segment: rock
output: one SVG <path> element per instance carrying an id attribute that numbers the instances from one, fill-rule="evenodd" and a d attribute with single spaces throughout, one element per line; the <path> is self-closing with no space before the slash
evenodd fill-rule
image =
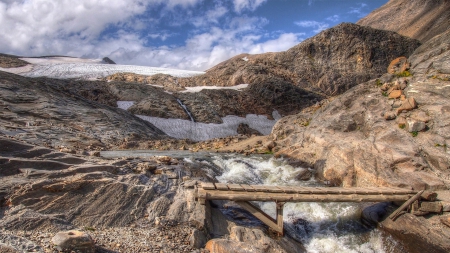
<path id="1" fill-rule="evenodd" d="M 58 250 L 63 251 L 69 250 L 70 251 L 80 251 L 88 253 L 95 253 L 95 245 L 94 241 L 89 234 L 76 230 L 71 230 L 69 231 L 59 232 L 51 239 L 52 243 L 56 246 Z"/>
<path id="2" fill-rule="evenodd" d="M 425 42 L 442 33 L 448 30 L 449 25 L 448 18 L 450 15 L 450 2 L 446 1 L 420 0 L 390 0 L 385 4 L 357 22 L 356 24 L 368 26 L 379 29 L 394 31 L 406 36 L 420 40 L 421 42 Z M 426 18 L 423 17 L 426 12 Z"/>
<path id="3" fill-rule="evenodd" d="M 205 247 L 205 245 L 207 241 L 205 234 L 201 231 L 197 229 L 194 229 L 191 234 L 189 240 L 191 246 L 198 249 Z"/>
<path id="4" fill-rule="evenodd" d="M 431 120 L 431 117 L 427 115 L 427 113 L 421 110 L 415 110 L 411 113 L 410 117 L 413 119 L 427 123 L 428 122 Z"/>
<path id="5" fill-rule="evenodd" d="M 13 68 L 22 67 L 28 65 L 29 63 L 23 60 L 16 56 L 4 54 L 0 53 L 0 68 Z"/>
<path id="6" fill-rule="evenodd" d="M 89 156 L 100 157 L 101 155 L 100 151 L 92 151 L 88 152 Z"/>
<path id="7" fill-rule="evenodd" d="M 398 116 L 400 117 L 397 117 L 397 123 L 400 128 L 402 128 L 406 127 L 406 122 L 407 124 L 406 118 L 402 116 Z"/>
<path id="8" fill-rule="evenodd" d="M 108 57 L 105 57 L 101 60 L 105 63 L 110 64 L 117 64 L 115 62 Z"/>
<path id="9" fill-rule="evenodd" d="M 423 131 L 426 127 L 426 126 L 425 122 L 419 121 L 409 118 L 408 117 L 406 125 L 406 129 L 410 132 L 418 132 Z"/>
<path id="10" fill-rule="evenodd" d="M 0 252 L 5 253 L 20 253 L 20 251 L 12 247 L 5 245 L 1 243 L 0 244 Z"/>
<path id="11" fill-rule="evenodd" d="M 406 100 L 406 96 L 405 95 L 401 95 L 400 98 L 401 101 L 405 101 Z"/>
<path id="12" fill-rule="evenodd" d="M 450 212 L 450 202 L 446 201 L 441 201 L 441 203 L 443 207 L 442 211 L 445 212 Z"/>
<path id="13" fill-rule="evenodd" d="M 406 99 L 398 109 L 397 107 L 397 114 L 398 114 L 404 111 L 410 111 L 416 108 L 417 107 L 417 103 L 413 97 L 409 97 L 411 98 Z"/>
<path id="14" fill-rule="evenodd" d="M 396 119 L 397 116 L 395 112 L 393 111 L 387 111 L 389 112 L 385 112 L 384 115 L 385 120 L 392 120 Z"/>
<path id="15" fill-rule="evenodd" d="M 447 215 L 440 217 L 441 224 L 442 223 L 447 226 L 450 227 L 450 215 Z"/>
<path id="16" fill-rule="evenodd" d="M 437 199 L 437 195 L 439 195 L 435 192 L 429 191 L 424 191 L 421 195 L 421 199 L 429 201 L 435 201 Z"/>
<path id="17" fill-rule="evenodd" d="M 409 69 L 410 67 L 410 63 L 409 63 L 407 58 L 403 56 L 395 59 L 390 63 L 388 69 L 387 67 L 387 72 L 390 74 L 398 74 L 403 72 Z"/>
<path id="18" fill-rule="evenodd" d="M 390 83 L 384 83 L 380 88 L 381 91 L 388 91 L 390 89 L 391 85 Z"/>
<path id="19" fill-rule="evenodd" d="M 259 136 L 263 135 L 258 131 L 249 127 L 249 125 L 244 123 L 240 123 L 237 129 L 237 133 L 240 134 L 248 136 L 254 135 Z"/>
<path id="20" fill-rule="evenodd" d="M 393 91 L 389 93 L 388 98 L 392 98 L 395 99 L 400 98 L 403 93 L 401 90 L 393 90 Z"/>
<path id="21" fill-rule="evenodd" d="M 313 175 L 312 172 L 307 169 L 305 169 L 301 171 L 296 177 L 297 180 L 306 181 L 310 180 Z"/>

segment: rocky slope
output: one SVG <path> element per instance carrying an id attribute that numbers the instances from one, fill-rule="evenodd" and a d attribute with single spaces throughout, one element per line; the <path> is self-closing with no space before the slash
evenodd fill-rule
<path id="1" fill-rule="evenodd" d="M 393 31 L 397 32 L 402 35 L 417 39 L 424 42 L 443 32 L 447 31 L 450 26 L 450 1 L 446 0 L 390 0 L 387 4 L 376 10 L 371 13 L 357 22 L 358 25 L 369 26 L 378 29 Z"/>
<path id="2" fill-rule="evenodd" d="M 20 59 L 19 58 L 19 57 L 11 55 L 3 54 L 0 53 L 0 68 L 15 68 L 25 66 L 29 64 L 29 63 Z"/>
<path id="3" fill-rule="evenodd" d="M 315 36 L 284 52 L 255 55 L 242 54 L 234 57 L 208 70 L 206 74 L 190 78 L 174 78 L 163 75 L 149 77 L 135 76 L 110 76 L 110 80 L 139 80 L 154 84 L 160 84 L 175 90 L 188 86 L 231 86 L 245 83 L 250 84 L 286 83 L 327 96 L 337 95 L 360 83 L 376 77 L 383 73 L 388 63 L 399 56 L 408 56 L 419 46 L 419 42 L 399 35 L 393 32 L 383 31 L 348 23 L 344 23 L 322 32 Z"/>
<path id="4" fill-rule="evenodd" d="M 1 135 L 8 135 L 35 144 L 56 148 L 67 148 L 73 150 L 85 149 L 89 150 L 116 147 L 138 140 L 147 140 L 167 138 L 164 133 L 150 124 L 120 109 L 101 104 L 92 100 L 98 100 L 95 89 L 72 91 L 67 87 L 77 88 L 69 85 L 70 81 L 41 78 L 31 79 L 0 71 L 0 131 Z M 77 93 L 85 94 L 89 99 L 85 99 Z"/>
<path id="5" fill-rule="evenodd" d="M 450 175 L 449 171 L 450 157 L 447 147 L 450 136 L 450 120 L 448 110 L 450 103 L 449 63 L 450 52 L 449 47 L 450 31 L 429 41 L 416 50 L 410 59 L 412 77 L 400 77 L 386 73 L 382 78 L 361 84 L 341 95 L 325 106 L 310 114 L 306 113 L 284 118 L 275 125 L 272 135 L 281 149 L 279 153 L 305 161 L 315 168 L 320 178 L 330 181 L 335 185 L 352 186 L 375 186 L 384 185 L 404 187 L 411 187 L 415 189 L 447 189 L 450 185 Z M 393 90 L 406 96 L 403 100 L 391 95 Z M 404 109 L 407 104 L 410 109 Z M 398 75 L 407 75 L 403 72 Z"/>
<path id="6" fill-rule="evenodd" d="M 226 217 L 215 207 L 200 205 L 194 198 L 194 187 L 197 181 L 214 181 L 213 177 L 220 173 L 216 168 L 194 159 L 188 162 L 165 156 L 158 156 L 143 158 L 106 159 L 82 156 L 58 152 L 48 148 L 31 145 L 9 138 L 0 137 L 0 228 L 0 252 L 54 252 L 56 248 L 51 239 L 59 231 L 76 230 L 71 234 L 86 233 L 93 237 L 88 249 L 84 248 L 82 252 L 188 252 L 205 247 L 207 240 L 219 237 L 209 242 L 210 249 L 238 247 L 267 252 L 304 252 L 303 247 L 288 237 L 280 238 L 272 238 L 266 235 L 262 227 L 245 228 L 237 225 Z M 79 246 L 88 246 L 78 240 L 69 251 L 76 251 Z"/>

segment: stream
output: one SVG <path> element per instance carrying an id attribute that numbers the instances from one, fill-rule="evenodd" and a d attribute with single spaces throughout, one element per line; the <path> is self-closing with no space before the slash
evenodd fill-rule
<path id="1" fill-rule="evenodd" d="M 283 216 L 286 233 L 304 245 L 308 252 L 315 253 L 332 253 L 336 252 L 355 253 L 359 252 L 368 253 L 396 253 L 405 252 L 401 244 L 388 234 L 376 228 L 368 228 L 359 221 L 362 209 L 372 203 L 302 203 L 286 203 Z M 216 175 L 217 181 L 225 183 L 297 186 L 322 186 L 313 178 L 307 181 L 300 181 L 295 178 L 299 173 L 307 168 L 296 167 L 290 166 L 286 160 L 274 158 L 270 155 L 263 155 L 243 156 L 235 154 L 224 154 L 203 152 L 195 153 L 187 151 L 104 151 L 100 154 L 105 157 L 142 157 L 160 155 L 166 155 L 182 159 L 186 163 L 200 162 L 221 171 L 221 175 Z M 269 202 L 253 202 L 268 214 L 275 218 L 275 203 Z M 254 217 L 250 223 L 261 224 Z M 225 216 L 227 211 L 223 209 Z"/>

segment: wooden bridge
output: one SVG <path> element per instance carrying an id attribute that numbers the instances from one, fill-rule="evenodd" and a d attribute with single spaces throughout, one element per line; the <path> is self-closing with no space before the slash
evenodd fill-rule
<path id="1" fill-rule="evenodd" d="M 197 200 L 204 205 L 206 200 L 227 200 L 234 201 L 277 232 L 283 234 L 283 207 L 286 202 L 387 202 L 391 201 L 402 202 L 406 201 L 404 205 L 398 209 L 398 213 L 404 209 L 420 197 L 423 191 L 419 192 L 400 188 L 384 187 L 372 187 L 364 188 L 358 187 L 352 188 L 330 187 L 308 187 L 286 186 L 269 186 L 240 184 L 206 183 L 202 182 L 197 189 Z M 274 219 L 252 204 L 248 201 L 272 201 L 276 203 L 277 213 L 276 219 Z"/>

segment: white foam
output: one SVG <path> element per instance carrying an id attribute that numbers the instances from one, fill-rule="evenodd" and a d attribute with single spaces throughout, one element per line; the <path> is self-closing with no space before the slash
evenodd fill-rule
<path id="1" fill-rule="evenodd" d="M 364 228 L 359 221 L 362 204 L 350 203 L 286 203 L 283 215 L 286 232 L 305 246 L 307 252 L 322 253 L 346 252 L 356 253 L 360 252 L 367 253 L 400 252 L 398 243 L 391 236 L 386 236 L 380 231 L 375 229 L 371 231 Z M 312 179 L 305 182 L 294 179 L 304 168 L 291 166 L 284 160 L 271 158 L 267 160 L 261 157 L 239 157 L 229 158 L 221 156 L 214 156 L 214 164 L 223 170 L 223 174 L 216 179 L 220 182 L 226 183 L 249 184 L 278 185 L 309 186 L 315 186 L 319 185 Z M 274 202 L 260 202 L 259 207 L 274 218 L 277 210 Z"/>

